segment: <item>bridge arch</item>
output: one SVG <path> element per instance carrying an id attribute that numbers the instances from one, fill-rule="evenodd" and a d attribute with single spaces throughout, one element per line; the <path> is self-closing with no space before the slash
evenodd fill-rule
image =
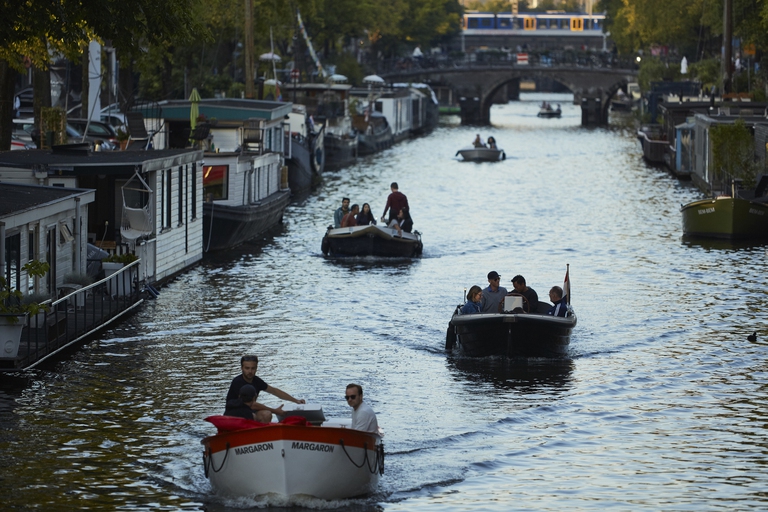
<path id="1" fill-rule="evenodd" d="M 592 106 L 599 101 L 598 123 L 606 122 L 609 99 L 637 75 L 637 70 L 616 69 L 600 67 L 566 66 L 534 66 L 510 64 L 502 66 L 497 64 L 492 66 L 468 66 L 445 69 L 420 69 L 382 75 L 390 81 L 440 83 L 452 88 L 459 99 L 462 124 L 490 125 L 490 110 L 494 96 L 499 89 L 510 82 L 518 81 L 522 78 L 549 78 L 562 84 L 573 92 L 578 101 L 584 98 L 594 99 Z"/>

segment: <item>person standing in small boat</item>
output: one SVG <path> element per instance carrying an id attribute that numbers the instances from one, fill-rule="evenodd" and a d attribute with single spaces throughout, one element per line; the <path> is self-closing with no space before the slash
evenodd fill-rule
<path id="1" fill-rule="evenodd" d="M 255 415 L 252 406 L 256 396 L 256 390 L 251 384 L 246 384 L 240 388 L 238 399 L 227 400 L 226 408 L 223 414 L 225 416 L 238 417 L 246 419 L 255 420 Z"/>
<path id="2" fill-rule="evenodd" d="M 255 419 L 263 423 L 270 423 L 272 419 L 272 414 L 279 416 L 284 415 L 282 403 L 278 408 L 273 409 L 256 401 L 260 392 L 265 391 L 279 398 L 299 404 L 304 404 L 306 400 L 300 399 L 296 399 L 289 394 L 277 388 L 271 386 L 255 375 L 258 367 L 258 357 L 254 355 L 246 355 L 241 357 L 241 366 L 242 374 L 237 376 L 233 379 L 226 397 L 227 404 L 230 400 L 235 400 L 239 398 L 241 388 L 247 384 L 253 386 L 255 390 L 255 395 L 251 407 L 255 412 Z"/>
<path id="3" fill-rule="evenodd" d="M 334 214 L 334 228 L 340 228 L 343 218 L 349 211 L 349 207 L 350 199 L 345 197 L 344 197 L 342 201 L 342 206 L 337 209 Z"/>
<path id="4" fill-rule="evenodd" d="M 525 278 L 521 275 L 516 275 L 512 280 L 514 291 L 527 299 L 523 308 L 526 313 L 536 312 L 538 307 L 538 296 L 534 289 L 527 286 Z"/>
<path id="5" fill-rule="evenodd" d="M 482 312 L 481 310 L 482 296 L 483 295 L 482 290 L 479 286 L 473 285 L 469 290 L 467 296 L 467 300 L 460 310 L 460 313 L 464 315 L 469 314 L 478 314 Z"/>
<path id="6" fill-rule="evenodd" d="M 360 212 L 356 218 L 357 225 L 361 226 L 366 225 L 376 225 L 376 220 L 373 215 L 368 203 L 364 203 Z"/>
<path id="7" fill-rule="evenodd" d="M 359 213 L 359 205 L 353 204 L 350 210 L 342 219 L 341 226 L 342 228 L 347 227 L 353 227 L 357 225 L 356 217 Z"/>
<path id="8" fill-rule="evenodd" d="M 388 197 L 383 214 L 382 213 L 381 220 L 383 221 L 388 210 L 390 215 L 388 222 L 389 223 L 395 219 L 402 208 L 406 208 L 409 206 L 407 198 L 404 194 L 400 192 L 397 182 L 391 182 L 391 192 Z"/>
<path id="9" fill-rule="evenodd" d="M 501 276 L 495 271 L 490 271 L 487 276 L 489 286 L 482 290 L 481 313 L 499 313 L 499 305 L 508 292 L 506 288 L 500 286 L 500 280 Z"/>
<path id="10" fill-rule="evenodd" d="M 549 309 L 547 313 L 550 315 L 561 317 L 567 317 L 567 299 L 563 297 L 563 291 L 561 287 L 557 286 L 554 286 L 550 289 L 549 294 L 550 300 L 554 303 L 553 307 Z"/>
<path id="11" fill-rule="evenodd" d="M 372 408 L 363 402 L 363 387 L 357 384 L 348 384 L 346 388 L 345 397 L 347 404 L 353 408 L 351 428 L 355 430 L 378 433 L 379 429 L 376 416 Z"/>

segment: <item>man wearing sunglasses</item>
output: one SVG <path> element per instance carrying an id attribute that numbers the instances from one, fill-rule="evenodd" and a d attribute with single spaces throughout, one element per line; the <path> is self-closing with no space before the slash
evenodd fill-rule
<path id="1" fill-rule="evenodd" d="M 357 430 L 378 433 L 379 429 L 375 413 L 367 404 L 363 403 L 363 391 L 362 386 L 355 384 L 349 384 L 346 388 L 345 398 L 349 406 L 353 407 L 351 428 Z"/>
<path id="2" fill-rule="evenodd" d="M 289 394 L 277 388 L 271 386 L 255 375 L 258 365 L 258 357 L 254 355 L 246 355 L 241 357 L 241 366 L 242 374 L 235 377 L 230 386 L 227 396 L 227 404 L 232 400 L 238 400 L 241 388 L 246 385 L 252 385 L 255 389 L 255 396 L 251 406 L 254 411 L 256 420 L 266 424 L 272 422 L 272 414 L 279 416 L 284 416 L 282 403 L 279 408 L 273 409 L 256 401 L 261 391 L 265 391 L 279 398 L 299 404 L 304 404 L 306 400 L 300 399 L 296 399 Z"/>
<path id="3" fill-rule="evenodd" d="M 481 313 L 498 313 L 500 303 L 508 293 L 505 287 L 500 286 L 500 280 L 501 276 L 495 271 L 490 271 L 487 276 L 489 286 L 482 290 L 481 309 Z"/>

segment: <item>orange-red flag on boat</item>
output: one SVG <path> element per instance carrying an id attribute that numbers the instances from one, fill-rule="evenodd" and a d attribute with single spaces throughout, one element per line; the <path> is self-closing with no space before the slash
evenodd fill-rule
<path id="1" fill-rule="evenodd" d="M 566 296 L 567 300 L 567 304 L 571 303 L 570 283 L 569 276 L 569 264 L 567 264 L 567 268 L 565 278 L 564 277 L 563 292 L 565 298 Z"/>

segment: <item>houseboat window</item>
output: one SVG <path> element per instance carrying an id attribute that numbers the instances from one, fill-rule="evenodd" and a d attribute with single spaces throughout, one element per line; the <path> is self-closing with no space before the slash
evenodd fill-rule
<path id="1" fill-rule="evenodd" d="M 20 269 L 21 265 L 20 260 L 20 247 L 21 235 L 17 234 L 11 236 L 7 236 L 5 240 L 5 267 L 3 270 L 3 275 L 12 288 L 16 289 L 20 289 Z"/>
<path id="2" fill-rule="evenodd" d="M 179 226 L 183 225 L 184 219 L 183 215 L 184 201 L 185 196 L 186 192 L 186 181 L 184 178 L 184 173 L 183 166 L 180 166 L 178 171 L 179 185 L 178 215 L 178 224 Z"/>
<path id="3" fill-rule="evenodd" d="M 228 165 L 218 165 L 216 166 L 203 166 L 203 190 L 205 201 L 209 202 L 215 200 L 224 199 L 228 199 L 227 193 L 228 185 Z"/>
<path id="4" fill-rule="evenodd" d="M 48 228 L 46 235 L 46 261 L 49 264 L 50 268 L 46 276 L 47 290 L 51 293 L 56 290 L 56 245 L 57 247 L 56 238 L 56 226 Z"/>
<path id="5" fill-rule="evenodd" d="M 192 167 L 191 180 L 191 219 L 193 220 L 197 218 L 197 175 L 196 173 L 197 163 L 193 163 Z"/>
<path id="6" fill-rule="evenodd" d="M 165 218 L 164 227 L 171 227 L 172 217 L 172 169 L 165 170 L 166 186 L 165 184 L 166 199 Z"/>

